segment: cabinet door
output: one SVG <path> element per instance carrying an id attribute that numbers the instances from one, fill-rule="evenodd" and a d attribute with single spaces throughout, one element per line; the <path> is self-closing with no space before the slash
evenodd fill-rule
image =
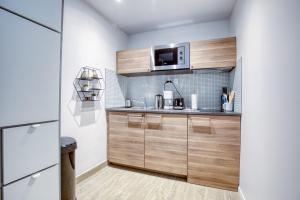
<path id="1" fill-rule="evenodd" d="M 189 116 L 188 121 L 188 182 L 232 190 L 237 190 L 239 182 L 239 172 L 240 150 L 240 117 L 236 116 Z"/>
<path id="2" fill-rule="evenodd" d="M 190 45 L 190 57 L 191 69 L 214 68 L 231 68 L 236 66 L 236 40 L 235 36 L 230 38 L 215 39 L 213 40 L 201 41 L 191 42 Z"/>
<path id="3" fill-rule="evenodd" d="M 59 169 L 57 165 L 50 168 L 18 181 L 3 187 L 3 199 L 6 200 L 60 200 L 59 187 Z"/>
<path id="4" fill-rule="evenodd" d="M 150 114 L 146 114 L 145 121 L 146 121 L 145 138 L 145 168 L 177 175 L 186 176 L 187 174 L 187 117 L 186 115 Z"/>
<path id="5" fill-rule="evenodd" d="M 35 125 L 13 128 L 4 129 L 2 134 L 3 150 L 3 183 L 6 184 L 24 177 L 41 170 L 56 164 L 59 162 L 59 131 L 58 122 L 52 122 L 54 123 L 35 124 Z"/>
<path id="6" fill-rule="evenodd" d="M 144 115 L 141 113 L 120 113 L 110 112 L 108 120 L 108 154 L 109 162 L 131 166 L 142 168 L 144 168 L 144 126 L 143 128 L 144 120 Z"/>
<path id="7" fill-rule="evenodd" d="M 60 32 L 61 30 L 61 26 L 62 0 L 0 0 L 0 6 L 11 11 L 44 25 Z"/>
<path id="8" fill-rule="evenodd" d="M 60 34 L 52 31 L 15 15 L 0 9 L 0 58 L 1 76 L 0 80 L 1 90 L 1 101 L 0 108 L 1 112 L 0 123 L 0 127 L 21 124 L 32 123 L 44 121 L 57 120 L 59 116 L 59 83 L 60 61 Z"/>
<path id="9" fill-rule="evenodd" d="M 150 49 L 132 49 L 130 50 L 126 50 L 117 52 L 117 73 L 120 74 L 140 73 L 143 72 L 150 72 Z"/>

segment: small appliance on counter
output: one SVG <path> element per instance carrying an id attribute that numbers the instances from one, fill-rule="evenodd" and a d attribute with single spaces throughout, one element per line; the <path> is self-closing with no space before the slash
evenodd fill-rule
<path id="1" fill-rule="evenodd" d="M 164 101 L 164 109 L 171 110 L 169 109 L 173 109 L 173 91 L 164 90 L 163 95 L 164 93 L 163 97 Z"/>
<path id="2" fill-rule="evenodd" d="M 163 106 L 164 103 L 164 100 L 162 95 L 160 94 L 159 94 L 155 96 L 155 109 L 163 109 L 164 108 L 164 104 Z"/>
<path id="3" fill-rule="evenodd" d="M 125 102 L 125 108 L 131 108 L 132 106 L 132 101 L 130 99 L 126 99 Z"/>
<path id="4" fill-rule="evenodd" d="M 174 109 L 176 110 L 180 110 L 184 109 L 184 98 L 175 98 L 174 101 Z"/>
<path id="5" fill-rule="evenodd" d="M 164 85 L 164 105 L 164 109 L 168 109 L 183 110 L 184 108 L 184 100 L 181 95 L 177 89 L 175 85 L 171 80 L 167 80 Z M 179 96 L 179 98 L 175 98 L 175 101 L 173 95 L 173 91 L 169 91 L 165 89 L 166 88 L 166 84 L 170 84 L 169 83 L 174 87 L 176 91 Z"/>

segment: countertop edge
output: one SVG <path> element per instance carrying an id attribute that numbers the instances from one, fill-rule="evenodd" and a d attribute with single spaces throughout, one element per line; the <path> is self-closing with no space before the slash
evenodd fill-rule
<path id="1" fill-rule="evenodd" d="M 198 111 L 180 110 L 155 110 L 137 109 L 133 109 L 115 108 L 105 108 L 106 112 L 119 112 L 138 113 L 148 113 L 167 114 L 173 114 L 192 115 L 206 115 L 225 116 L 241 116 L 242 114 L 243 113 L 233 112 L 212 112 Z"/>

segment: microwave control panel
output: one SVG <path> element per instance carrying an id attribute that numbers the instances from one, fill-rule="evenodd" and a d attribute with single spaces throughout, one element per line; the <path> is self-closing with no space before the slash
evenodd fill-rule
<path id="1" fill-rule="evenodd" d="M 185 47 L 184 46 L 180 46 L 179 48 L 178 46 L 178 63 L 179 65 L 184 64 L 185 64 Z"/>

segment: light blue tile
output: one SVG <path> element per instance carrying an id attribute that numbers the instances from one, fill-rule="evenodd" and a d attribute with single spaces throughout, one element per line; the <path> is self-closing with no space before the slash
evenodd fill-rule
<path id="1" fill-rule="evenodd" d="M 126 77 L 118 75 L 113 71 L 106 70 L 106 107 L 111 107 L 124 106 L 125 99 L 128 98 L 139 101 L 143 101 L 145 97 L 148 106 L 154 106 L 155 95 L 159 94 L 163 94 L 163 88 L 165 81 L 169 79 L 173 81 L 185 100 L 186 106 L 190 108 L 191 102 L 191 94 L 198 94 L 198 107 L 203 108 L 220 109 L 220 98 L 222 90 L 222 87 L 230 87 L 231 77 L 232 76 L 229 72 L 209 71 L 204 72 L 202 71 L 196 71 L 192 74 L 166 75 L 152 76 Z M 169 84 L 167 87 L 172 89 Z M 133 102 L 133 106 L 137 103 Z"/>

